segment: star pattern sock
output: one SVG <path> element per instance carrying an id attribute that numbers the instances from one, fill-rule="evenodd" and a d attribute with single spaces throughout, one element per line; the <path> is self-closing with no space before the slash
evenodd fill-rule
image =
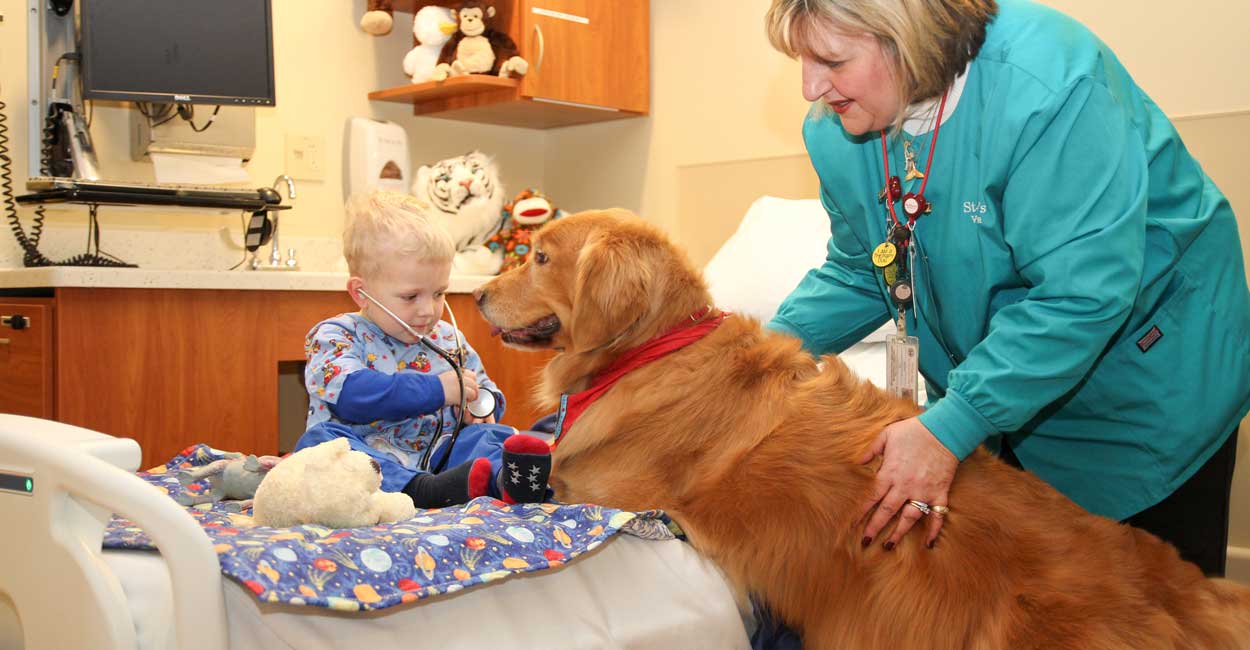
<path id="1" fill-rule="evenodd" d="M 539 438 L 522 434 L 516 434 L 505 439 L 502 457 L 503 463 L 497 481 L 504 501 L 508 503 L 542 503 L 546 494 L 551 467 L 550 446 Z"/>
<path id="2" fill-rule="evenodd" d="M 402 491 L 410 496 L 416 508 L 437 508 L 466 503 L 470 499 L 487 494 L 491 469 L 489 460 L 480 458 L 446 470 L 439 474 L 422 473 L 414 476 Z"/>

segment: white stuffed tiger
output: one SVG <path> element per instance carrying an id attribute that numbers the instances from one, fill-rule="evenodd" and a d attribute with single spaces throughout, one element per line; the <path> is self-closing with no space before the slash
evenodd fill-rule
<path id="1" fill-rule="evenodd" d="M 433 214 L 451 234 L 458 251 L 453 266 L 453 272 L 461 274 L 488 275 L 497 273 L 502 260 L 482 244 L 498 231 L 501 222 L 505 193 L 499 178 L 498 169 L 489 157 L 476 150 L 465 155 L 442 160 L 429 166 L 421 166 L 417 171 L 411 193 L 433 206 Z"/>

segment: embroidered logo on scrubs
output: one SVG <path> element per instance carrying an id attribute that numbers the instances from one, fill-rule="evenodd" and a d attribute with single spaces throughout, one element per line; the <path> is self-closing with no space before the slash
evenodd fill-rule
<path id="1" fill-rule="evenodd" d="M 1142 353 L 1146 352 L 1159 340 L 1163 337 L 1163 334 L 1158 326 L 1153 326 L 1147 333 L 1135 343 Z"/>
<path id="2" fill-rule="evenodd" d="M 973 223 L 981 224 L 983 219 L 988 210 L 987 204 L 983 201 L 963 201 L 963 214 L 971 219 Z"/>

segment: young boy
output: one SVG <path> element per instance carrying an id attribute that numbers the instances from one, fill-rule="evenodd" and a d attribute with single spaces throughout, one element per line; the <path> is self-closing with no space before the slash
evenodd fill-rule
<path id="1" fill-rule="evenodd" d="M 550 447 L 543 441 L 495 423 L 504 411 L 504 397 L 487 375 L 474 349 L 456 350 L 457 331 L 441 319 L 455 249 L 449 234 L 425 217 L 426 206 L 413 196 L 390 192 L 377 192 L 348 200 L 343 250 L 351 275 L 346 289 L 361 311 L 343 314 L 317 324 L 307 336 L 305 384 L 311 398 L 306 431 L 297 443 L 296 450 L 339 437 L 347 438 L 353 449 L 369 454 L 380 466 L 383 490 L 408 493 L 418 508 L 444 507 L 487 494 L 511 502 L 542 502 L 550 470 Z M 455 370 L 438 354 L 417 339 L 370 297 L 398 316 L 430 344 L 439 346 L 455 358 L 462 358 L 465 401 L 474 401 L 481 389 L 495 393 L 496 411 L 482 419 L 465 412 L 465 424 L 443 472 L 431 475 L 420 462 L 429 454 L 429 470 L 438 466 L 454 428 L 461 394 Z"/>

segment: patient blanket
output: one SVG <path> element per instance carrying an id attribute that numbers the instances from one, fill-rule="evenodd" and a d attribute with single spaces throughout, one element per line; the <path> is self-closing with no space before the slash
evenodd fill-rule
<path id="1" fill-rule="evenodd" d="M 368 527 L 336 530 L 314 525 L 278 528 L 253 525 L 251 515 L 228 511 L 224 503 L 187 507 L 213 541 L 224 574 L 248 587 L 261 601 L 323 607 L 343 611 L 376 610 L 505 578 L 509 575 L 557 567 L 590 550 L 621 531 L 646 539 L 673 539 L 668 518 L 659 511 L 632 513 L 593 505 L 509 504 L 483 496 L 459 507 L 420 511 L 412 520 Z M 177 470 L 206 464 L 224 457 L 221 451 L 195 444 L 164 465 L 137 475 L 173 498 L 185 489 L 196 490 L 201 486 L 182 486 L 176 478 Z M 144 531 L 124 518 L 114 517 L 105 531 L 104 548 L 156 549 Z"/>

